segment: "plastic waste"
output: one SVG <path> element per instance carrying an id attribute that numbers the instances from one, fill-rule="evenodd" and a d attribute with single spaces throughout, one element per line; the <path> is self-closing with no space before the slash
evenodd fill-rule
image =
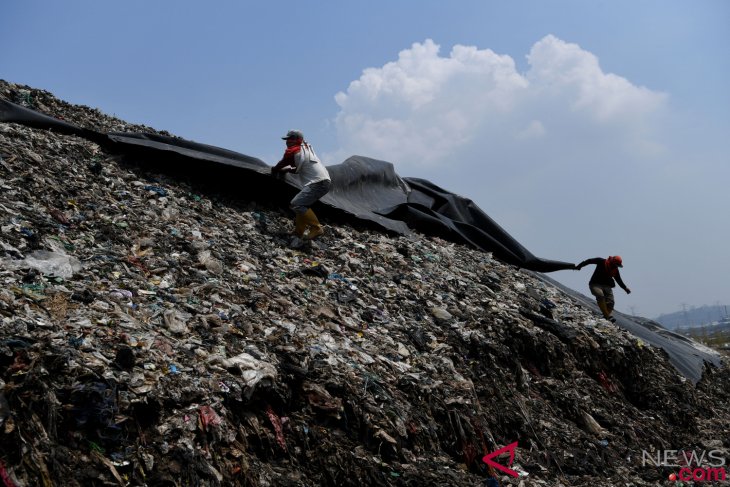
<path id="1" fill-rule="evenodd" d="M 27 268 L 35 269 L 48 276 L 56 276 L 65 279 L 70 279 L 75 273 L 80 271 L 83 267 L 80 261 L 74 257 L 62 253 L 45 250 L 37 250 L 28 255 L 23 259 L 18 260 L 10 259 L 4 259 L 2 262 L 5 267 L 13 270 Z"/>
<path id="2" fill-rule="evenodd" d="M 236 372 L 240 374 L 248 389 L 247 396 L 251 395 L 258 384 L 264 381 L 271 383 L 275 381 L 277 377 L 277 371 L 275 367 L 269 363 L 257 359 L 245 352 L 230 358 L 216 356 L 210 358 L 209 363 L 221 365 L 227 369 Z"/>

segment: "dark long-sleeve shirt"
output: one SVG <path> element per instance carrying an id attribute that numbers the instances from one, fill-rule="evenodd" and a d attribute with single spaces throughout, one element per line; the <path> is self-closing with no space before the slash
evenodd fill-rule
<path id="1" fill-rule="evenodd" d="M 579 269 L 589 264 L 595 264 L 596 267 L 589 281 L 589 285 L 594 284 L 613 288 L 617 282 L 621 288 L 625 290 L 628 289 L 621 278 L 618 268 L 614 269 L 615 275 L 612 276 L 607 268 L 606 259 L 599 257 L 587 259 L 577 265 Z"/>

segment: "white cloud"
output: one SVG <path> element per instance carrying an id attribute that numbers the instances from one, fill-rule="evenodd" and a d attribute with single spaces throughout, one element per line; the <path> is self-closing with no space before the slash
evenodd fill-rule
<path id="1" fill-rule="evenodd" d="M 616 120 L 620 122 L 650 114 L 660 108 L 664 102 L 665 96 L 642 87 L 636 87 L 627 80 L 614 74 L 603 72 L 595 55 L 581 49 L 578 45 L 564 42 L 549 34 L 534 45 L 527 58 L 531 67 L 528 76 L 534 89 L 539 91 L 543 96 L 561 97 L 572 110 L 583 112 L 598 122 Z"/>
<path id="2" fill-rule="evenodd" d="M 589 132 L 592 136 L 601 140 L 601 150 L 607 150 L 617 158 L 622 158 L 629 154 L 650 159 L 663 155 L 666 150 L 656 138 L 658 128 L 664 115 L 667 96 L 633 84 L 626 79 L 615 74 L 603 72 L 595 55 L 583 50 L 577 45 L 564 42 L 553 36 L 547 36 L 533 46 L 527 58 L 530 65 L 527 77 L 530 82 L 532 97 L 552 101 L 549 111 L 551 118 L 559 117 L 561 124 L 566 124 L 567 131 L 555 133 L 557 137 L 564 138 L 569 136 L 571 129 L 583 133 Z M 539 103 L 534 103 L 528 110 L 539 110 Z"/>
<path id="3" fill-rule="evenodd" d="M 550 153 L 579 138 L 586 141 L 583 158 L 592 150 L 608 148 L 618 157 L 623 152 L 650 155 L 662 152 L 651 130 L 666 104 L 666 95 L 638 86 L 615 74 L 603 72 L 595 55 L 549 34 L 533 46 L 527 58 L 530 68 L 525 74 L 518 73 L 512 58 L 472 46 L 455 45 L 448 56 L 440 56 L 440 46 L 429 39 L 400 52 L 397 60 L 376 68 L 365 69 L 359 79 L 351 82 L 346 91 L 338 93 L 335 98 L 340 108 L 335 120 L 341 149 L 329 158 L 339 161 L 352 154 L 366 155 L 394 162 L 403 171 L 447 164 L 466 165 L 477 156 L 482 160 L 485 150 L 498 157 L 529 157 L 529 144 L 534 143 L 535 156 L 549 159 Z M 594 146 L 599 138 L 601 147 Z"/>
<path id="4" fill-rule="evenodd" d="M 359 79 L 352 82 L 346 92 L 339 92 L 335 98 L 341 109 L 335 120 L 342 149 L 336 159 L 355 153 L 413 164 L 435 164 L 451 157 L 454 151 L 473 141 L 486 121 L 494 120 L 511 111 L 521 91 L 528 86 L 527 80 L 516 72 L 513 60 L 507 56 L 500 56 L 489 50 L 479 50 L 474 47 L 455 46 L 448 57 L 439 57 L 439 46 L 429 39 L 422 44 L 416 43 L 409 49 L 399 52 L 398 61 L 389 63 L 380 68 L 367 68 Z"/>

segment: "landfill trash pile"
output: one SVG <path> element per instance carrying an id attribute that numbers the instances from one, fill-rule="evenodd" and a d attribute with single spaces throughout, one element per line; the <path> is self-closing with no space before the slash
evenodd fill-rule
<path id="1" fill-rule="evenodd" d="M 528 486 L 662 485 L 677 468 L 642 465 L 642 451 L 689 449 L 729 451 L 730 397 L 728 369 L 709 367 L 696 386 L 677 373 L 665 353 L 602 319 L 557 288 L 472 248 L 418 235 L 394 236 L 345 224 L 329 225 L 325 236 L 298 249 L 288 247 L 291 216 L 285 207 L 217 194 L 214 189 L 147 170 L 143 160 L 120 159 L 89 140 L 13 124 L 0 124 L 0 485 L 11 486 L 244 486 L 392 485 L 397 486 Z M 162 133 L 58 100 L 48 92 L 0 81 L 0 97 L 92 129 Z M 518 478 L 485 464 L 482 457 L 517 441 L 513 464 L 504 456 L 493 460 L 517 472 Z"/>

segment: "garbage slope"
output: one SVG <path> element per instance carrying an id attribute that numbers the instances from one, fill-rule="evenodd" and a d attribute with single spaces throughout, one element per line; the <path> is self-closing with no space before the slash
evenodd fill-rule
<path id="1" fill-rule="evenodd" d="M 726 368 L 708 368 L 696 386 L 675 372 L 665 352 L 604 321 L 560 289 L 471 247 L 419 235 L 388 235 L 371 229 L 331 224 L 321 243 L 299 252 L 285 246 L 290 217 L 284 209 L 218 193 L 204 182 L 169 178 L 132 157 L 123 159 L 87 138 L 13 124 L 0 124 L 0 280 L 0 476 L 7 485 L 204 485 L 360 485 L 447 486 L 484 485 L 489 473 L 481 457 L 517 440 L 514 468 L 521 478 L 496 475 L 501 485 L 658 485 L 672 470 L 641 465 L 641 450 L 691 448 L 724 449 L 730 415 Z M 15 101 L 28 91 L 34 108 L 94 131 L 148 131 L 84 107 L 69 105 L 42 91 L 1 83 L 0 96 Z"/>
<path id="2" fill-rule="evenodd" d="M 318 204 L 329 210 L 328 216 L 339 217 L 339 221 L 350 222 L 357 219 L 388 231 L 408 235 L 411 227 L 430 236 L 436 236 L 491 252 L 501 261 L 534 271 L 543 272 L 572 268 L 574 264 L 538 258 L 528 251 L 470 200 L 445 190 L 424 179 L 398 177 L 391 163 L 360 156 L 352 156 L 342 163 L 327 167 L 333 181 L 332 188 Z M 224 149 L 194 142 L 144 128 L 138 132 L 130 126 L 128 130 L 114 130 L 87 119 L 78 124 L 72 123 L 75 115 L 63 113 L 51 116 L 42 104 L 34 109 L 31 90 L 22 89 L 7 99 L 0 98 L 0 120 L 82 137 L 92 141 L 116 157 L 135 161 L 150 171 L 158 171 L 175 179 L 186 178 L 208 186 L 213 192 L 284 207 L 302 186 L 298 178 L 288 175 L 283 179 L 271 177 L 270 166 L 256 158 Z M 700 348 L 676 335 L 657 334 L 657 326 L 648 326 L 617 313 L 618 325 L 667 352 L 672 362 L 683 375 L 696 383 L 701 376 L 705 363 L 719 364 L 719 354 Z M 571 290 L 562 289 L 593 308 L 592 300 Z"/>

